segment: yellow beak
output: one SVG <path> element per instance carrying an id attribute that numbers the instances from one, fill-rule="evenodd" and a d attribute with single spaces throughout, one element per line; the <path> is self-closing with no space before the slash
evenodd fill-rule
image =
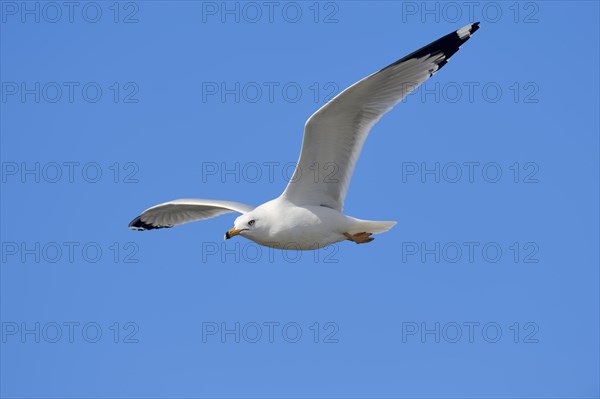
<path id="1" fill-rule="evenodd" d="M 235 236 L 240 234 L 241 232 L 245 230 L 246 229 L 239 229 L 232 228 L 225 233 L 225 240 L 229 239 Z"/>

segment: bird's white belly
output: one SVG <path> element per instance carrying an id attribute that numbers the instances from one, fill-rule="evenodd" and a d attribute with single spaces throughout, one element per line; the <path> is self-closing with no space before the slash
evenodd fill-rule
<path id="1" fill-rule="evenodd" d="M 338 233 L 330 232 L 325 232 L 309 226 L 305 226 L 301 228 L 296 228 L 292 231 L 282 232 L 271 240 L 263 242 L 259 242 L 259 244 L 269 247 L 281 249 L 294 250 L 311 250 L 325 247 L 329 245 L 346 239 L 344 236 Z"/>
<path id="2" fill-rule="evenodd" d="M 345 240 L 347 238 L 342 234 L 348 223 L 346 216 L 336 210 L 324 207 L 316 206 L 311 207 L 288 207 L 283 211 L 277 223 L 272 226 L 268 237 L 255 238 L 247 237 L 264 246 L 281 249 L 304 250 L 311 250 L 321 248 L 331 244 Z"/>

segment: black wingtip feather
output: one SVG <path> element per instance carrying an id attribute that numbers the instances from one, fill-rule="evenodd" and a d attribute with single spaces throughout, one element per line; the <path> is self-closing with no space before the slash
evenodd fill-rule
<path id="1" fill-rule="evenodd" d="M 421 58 L 430 55 L 434 55 L 442 53 L 444 57 L 438 64 L 438 70 L 444 66 L 453 54 L 457 52 L 462 44 L 466 42 L 471 36 L 475 32 L 479 29 L 479 22 L 475 22 L 460 29 L 452 32 L 414 52 L 404 57 L 382 69 L 384 70 L 399 64 L 413 58 Z M 467 34 L 461 38 L 459 32 L 466 27 L 470 27 Z"/>
<path id="2" fill-rule="evenodd" d="M 173 226 L 168 226 L 154 225 L 150 223 L 143 222 L 140 216 L 138 216 L 132 221 L 128 224 L 129 229 L 134 230 L 142 231 L 147 230 L 159 229 L 164 228 L 169 228 Z"/>

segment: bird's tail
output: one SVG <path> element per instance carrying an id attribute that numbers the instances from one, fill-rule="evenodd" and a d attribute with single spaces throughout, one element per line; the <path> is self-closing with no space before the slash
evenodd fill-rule
<path id="1" fill-rule="evenodd" d="M 398 223 L 395 221 L 372 221 L 356 219 L 348 233 L 353 234 L 364 232 L 375 234 L 383 233 L 389 230 Z"/>

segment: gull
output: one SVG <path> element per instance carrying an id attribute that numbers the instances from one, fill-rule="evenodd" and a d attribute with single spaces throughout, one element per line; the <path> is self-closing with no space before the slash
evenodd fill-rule
<path id="1" fill-rule="evenodd" d="M 282 249 L 313 250 L 346 240 L 360 244 L 374 241 L 372 235 L 386 232 L 395 225 L 396 221 L 378 221 L 362 220 L 343 214 L 343 205 L 354 168 L 364 142 L 375 123 L 413 90 L 439 71 L 480 26 L 478 21 L 455 31 L 406 56 L 350 86 L 314 113 L 305 124 L 301 153 L 294 173 L 283 193 L 278 197 L 257 207 L 237 202 L 202 199 L 179 199 L 154 206 L 146 210 L 129 224 L 129 229 L 142 230 L 168 228 L 185 223 L 202 220 L 233 212 L 242 213 L 234 222 L 234 226 L 225 233 L 225 240 L 239 235 L 264 246 Z"/>

